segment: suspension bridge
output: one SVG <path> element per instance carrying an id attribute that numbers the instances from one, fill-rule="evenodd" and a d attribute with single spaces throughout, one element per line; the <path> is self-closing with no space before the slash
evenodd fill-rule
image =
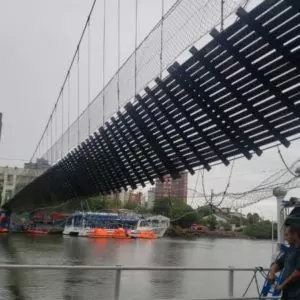
<path id="1" fill-rule="evenodd" d="M 94 6 L 94 2 L 53 110 L 32 157 L 32 161 L 42 156 L 52 167 L 26 186 L 4 205 L 11 210 L 26 210 L 100 194 L 105 195 L 130 188 L 136 189 L 168 174 L 176 179 L 184 169 L 194 174 L 196 169 L 203 168 L 209 171 L 215 165 L 221 163 L 228 166 L 233 159 L 244 157 L 249 160 L 255 155 L 260 156 L 267 149 L 280 144 L 288 148 L 292 141 L 299 138 L 300 128 L 300 63 L 300 3 L 296 0 L 266 0 L 248 12 L 244 6 L 248 1 L 193 1 L 177 0 L 166 14 L 163 7 L 161 20 L 141 44 L 137 45 L 137 33 L 135 33 L 135 51 L 122 66 L 118 58 L 118 71 L 108 83 L 103 80 L 103 89 L 92 101 L 89 88 L 90 74 L 88 70 L 88 107 L 80 114 L 79 110 L 80 92 L 80 46 L 85 35 L 88 39 L 87 61 L 90 68 L 89 33 Z M 77 78 L 77 119 L 71 124 L 68 114 L 70 107 L 70 82 L 71 74 Z M 106 0 L 103 9 L 103 67 L 106 58 L 105 53 Z M 209 41 L 199 46 L 198 40 L 209 32 Z M 138 1 L 136 0 L 135 12 L 137 29 Z M 229 16 L 236 21 L 226 25 Z M 120 37 L 118 33 L 118 54 L 120 51 Z M 120 14 L 120 0 L 117 13 Z"/>

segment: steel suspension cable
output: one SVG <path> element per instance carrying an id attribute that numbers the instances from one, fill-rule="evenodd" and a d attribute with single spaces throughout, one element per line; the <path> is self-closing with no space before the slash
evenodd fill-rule
<path id="1" fill-rule="evenodd" d="M 119 111 L 120 107 L 120 63 L 121 65 L 120 60 L 121 51 L 120 36 L 121 26 L 121 22 L 120 17 L 121 19 L 121 15 L 120 10 L 121 12 L 120 5 L 120 0 L 118 0 L 118 36 L 117 34 L 118 40 L 118 64 L 117 81 L 117 90 L 118 108 Z"/>
<path id="2" fill-rule="evenodd" d="M 91 132 L 90 123 L 90 110 L 91 92 L 91 42 L 90 23 L 90 19 L 88 19 L 88 108 L 87 106 L 88 112 L 88 134 L 89 136 Z"/>
<path id="3" fill-rule="evenodd" d="M 61 96 L 61 92 L 64 88 L 68 78 L 68 76 L 71 70 L 76 58 L 77 54 L 78 51 L 84 36 L 87 28 L 88 20 L 91 17 L 94 10 L 95 5 L 97 1 L 98 0 L 94 0 L 86 21 L 84 28 L 82 32 L 78 43 L 76 47 L 75 53 L 74 53 L 66 75 L 64 79 L 63 83 L 53 109 L 48 120 L 44 129 L 42 133 L 42 135 L 38 143 L 30 160 L 31 161 L 32 161 L 37 152 L 38 149 L 41 143 L 44 136 L 50 125 L 53 115 L 55 108 L 57 105 Z"/>
<path id="4" fill-rule="evenodd" d="M 78 48 L 77 55 L 78 55 L 77 58 L 77 115 L 78 119 L 77 126 L 77 136 L 78 140 L 77 141 L 79 146 L 80 140 L 80 126 L 79 122 L 80 112 L 80 63 L 79 50 Z"/>
<path id="5" fill-rule="evenodd" d="M 70 146 L 70 108 L 71 94 L 70 77 L 70 71 L 68 74 L 68 110 L 67 108 L 68 112 L 67 120 L 68 126 L 68 148 L 67 148 L 69 152 Z"/>
<path id="6" fill-rule="evenodd" d="M 63 141 L 64 125 L 64 93 L 62 90 L 61 96 L 62 94 L 61 99 L 62 109 L 61 124 L 62 131 L 61 140 L 61 160 L 63 157 Z"/>
<path id="7" fill-rule="evenodd" d="M 102 91 L 103 111 L 103 126 L 105 122 L 105 94 L 104 90 L 105 84 L 105 70 L 106 48 L 106 0 L 104 0 L 103 5 L 103 57 L 102 65 L 103 69 L 103 75 L 102 73 L 103 78 Z"/>
<path id="8" fill-rule="evenodd" d="M 161 41 L 160 58 L 160 77 L 162 80 L 163 63 L 163 42 L 164 34 L 163 36 L 164 26 L 164 0 L 160 0 L 162 1 L 161 4 Z"/>
<path id="9" fill-rule="evenodd" d="M 135 0 L 135 52 L 134 52 L 135 54 L 134 59 L 135 57 L 134 65 L 135 63 L 134 70 L 134 94 L 138 93 L 137 92 L 137 45 L 138 41 L 137 37 L 138 31 L 138 0 Z"/>

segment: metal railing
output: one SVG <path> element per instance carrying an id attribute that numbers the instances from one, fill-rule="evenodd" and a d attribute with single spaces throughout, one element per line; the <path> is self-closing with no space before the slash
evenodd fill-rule
<path id="1" fill-rule="evenodd" d="M 112 266 L 102 266 L 80 265 L 32 265 L 10 264 L 0 264 L 0 270 L 83 270 L 98 271 L 102 270 L 111 271 L 115 271 L 116 274 L 115 279 L 114 289 L 114 293 L 113 300 L 120 300 L 120 296 L 121 278 L 122 273 L 126 271 L 179 271 L 184 272 L 188 271 L 205 272 L 228 272 L 228 297 L 222 299 L 216 298 L 212 299 L 214 300 L 232 299 L 237 300 L 241 299 L 246 300 L 259 299 L 254 297 L 244 297 L 234 298 L 234 284 L 235 272 L 256 272 L 258 268 L 236 268 L 232 267 L 224 268 L 209 268 L 187 267 L 153 267 L 145 266 L 141 267 L 137 266 L 124 266 L 120 265 Z M 265 299 L 279 299 L 279 297 L 266 297 Z M 268 271 L 268 269 L 263 269 L 264 271 Z"/>

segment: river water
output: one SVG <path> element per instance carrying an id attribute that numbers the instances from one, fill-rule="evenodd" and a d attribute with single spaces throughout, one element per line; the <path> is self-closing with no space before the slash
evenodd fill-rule
<path id="1" fill-rule="evenodd" d="M 14 234 L 8 238 L 0 237 L 0 263 L 43 264 L 98 265 L 154 266 L 216 267 L 225 267 L 232 266 L 242 268 L 261 266 L 268 266 L 271 258 L 272 244 L 267 241 L 262 241 L 222 239 L 175 240 L 166 238 L 155 240 L 135 240 L 95 239 L 61 236 L 30 236 Z M 77 300 L 112 299 L 114 292 L 114 283 L 115 273 L 111 271 L 59 271 L 55 270 L 45 271 L 15 271 L 11 272 L 1 270 L 0 275 L 0 299 L 31 299 L 35 300 L 70 299 Z M 143 271 L 123 271 L 121 279 L 121 300 L 164 299 L 201 299 L 217 297 L 227 297 L 228 279 L 228 272 L 187 272 L 155 271 L 151 272 Z M 234 295 L 240 297 L 245 290 L 253 274 L 247 273 L 236 273 L 235 279 Z M 257 295 L 255 284 L 250 289 L 249 297 Z M 17 298 L 14 294 L 21 293 L 21 297 Z"/>

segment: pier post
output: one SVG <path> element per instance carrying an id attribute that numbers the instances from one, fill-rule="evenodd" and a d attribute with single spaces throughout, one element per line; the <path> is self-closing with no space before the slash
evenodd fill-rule
<path id="1" fill-rule="evenodd" d="M 229 266 L 228 283 L 228 296 L 229 298 L 233 298 L 234 294 L 234 270 L 232 266 Z"/>
<path id="2" fill-rule="evenodd" d="M 120 296 L 120 292 L 121 276 L 121 269 L 118 268 L 116 271 L 115 284 L 114 296 L 114 300 L 119 300 Z M 116 266 L 119 267 L 121 266 Z"/>

